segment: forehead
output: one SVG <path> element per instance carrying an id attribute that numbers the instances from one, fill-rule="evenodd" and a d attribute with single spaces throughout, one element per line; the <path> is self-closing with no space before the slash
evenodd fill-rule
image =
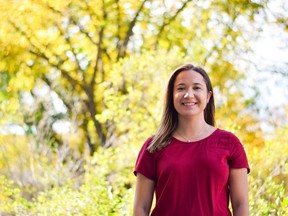
<path id="1" fill-rule="evenodd" d="M 195 71 L 191 70 L 185 70 L 187 71 L 183 71 L 178 74 L 175 80 L 175 82 L 174 84 L 176 85 L 180 83 L 194 83 L 205 84 L 205 81 L 203 76 L 199 73 Z"/>

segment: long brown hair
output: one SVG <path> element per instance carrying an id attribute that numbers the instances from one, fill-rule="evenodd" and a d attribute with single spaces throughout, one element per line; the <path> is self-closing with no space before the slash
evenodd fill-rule
<path id="1" fill-rule="evenodd" d="M 156 133 L 147 149 L 152 153 L 160 150 L 169 144 L 172 134 L 178 125 L 178 114 L 174 106 L 173 97 L 173 93 L 174 85 L 177 75 L 184 71 L 192 70 L 202 75 L 206 84 L 207 89 L 208 93 L 210 90 L 212 94 L 206 107 L 204 111 L 204 118 L 207 123 L 212 126 L 215 126 L 215 107 L 213 93 L 212 85 L 209 77 L 205 70 L 198 66 L 195 66 L 191 64 L 185 64 L 177 68 L 176 68 L 170 77 L 167 87 L 165 97 L 164 108 L 161 122 L 157 132 Z"/>

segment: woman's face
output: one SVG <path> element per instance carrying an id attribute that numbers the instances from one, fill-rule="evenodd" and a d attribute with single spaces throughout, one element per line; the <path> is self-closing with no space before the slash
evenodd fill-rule
<path id="1" fill-rule="evenodd" d="M 173 100 L 174 106 L 179 116 L 188 117 L 199 115 L 203 115 L 204 119 L 204 110 L 207 104 L 212 93 L 207 91 L 206 83 L 205 82 L 203 76 L 199 73 L 192 70 L 187 70 L 179 73 L 175 80 L 173 91 Z"/>

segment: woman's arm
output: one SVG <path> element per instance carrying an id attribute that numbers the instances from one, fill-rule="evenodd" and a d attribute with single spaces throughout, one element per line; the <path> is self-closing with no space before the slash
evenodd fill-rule
<path id="1" fill-rule="evenodd" d="M 248 216 L 249 214 L 248 192 L 248 187 L 247 170 L 246 168 L 242 168 L 240 169 L 230 169 L 229 185 L 230 189 L 231 203 L 232 201 L 233 216 Z"/>
<path id="2" fill-rule="evenodd" d="M 154 182 L 143 175 L 139 173 L 137 173 L 136 187 L 135 191 L 134 208 L 133 215 L 136 216 L 147 216 L 149 215 L 153 199 L 154 189 L 155 184 Z"/>

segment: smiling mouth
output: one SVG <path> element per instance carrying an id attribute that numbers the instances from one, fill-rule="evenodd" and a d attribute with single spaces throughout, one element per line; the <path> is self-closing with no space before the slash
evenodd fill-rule
<path id="1" fill-rule="evenodd" d="M 183 103 L 182 104 L 182 105 L 187 106 L 192 106 L 197 104 L 194 102 L 185 102 Z"/>

